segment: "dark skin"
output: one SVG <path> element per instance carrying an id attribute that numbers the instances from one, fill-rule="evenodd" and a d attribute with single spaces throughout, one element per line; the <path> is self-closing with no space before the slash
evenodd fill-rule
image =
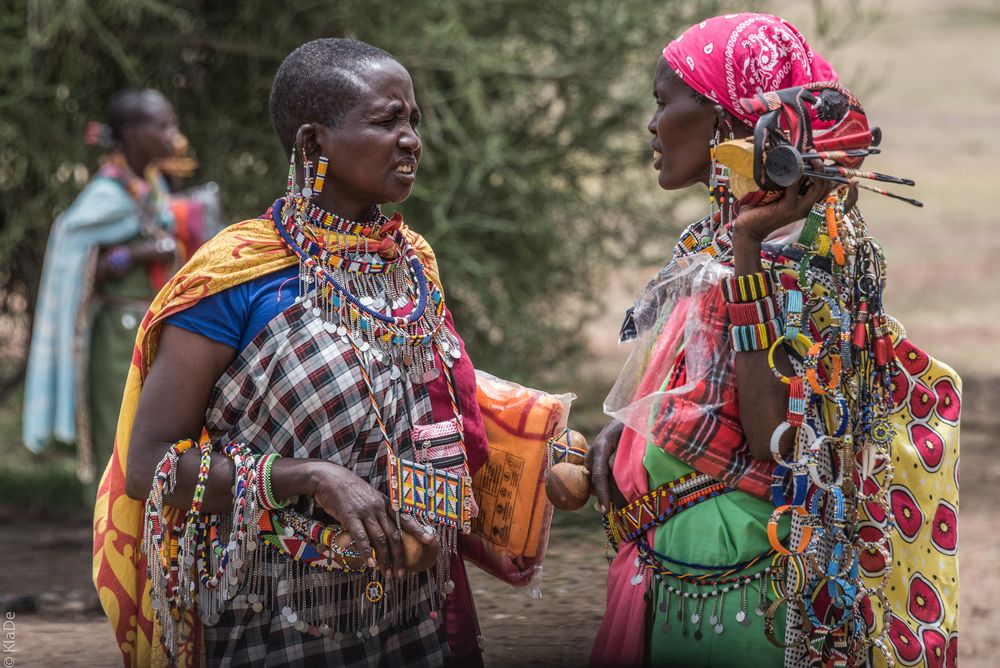
<path id="1" fill-rule="evenodd" d="M 127 126 L 121 130 L 121 149 L 127 163 L 134 173 L 141 176 L 149 166 L 172 155 L 179 131 L 175 114 L 171 104 L 159 93 L 148 92 L 144 101 L 144 119 L 140 122 Z M 172 262 L 175 258 L 174 251 L 157 251 L 155 239 L 140 239 L 127 245 L 131 253 L 133 261 L 138 264 L 146 264 L 156 262 Z M 96 276 L 97 281 L 101 281 L 113 275 L 104 251 L 99 255 Z"/>
<path id="2" fill-rule="evenodd" d="M 656 109 L 648 124 L 654 156 L 653 168 L 658 171 L 658 184 L 665 190 L 674 190 L 709 182 L 711 164 L 708 145 L 718 126 L 726 137 L 730 127 L 737 138 L 749 136 L 752 130 L 720 108 L 697 99 L 691 90 L 661 57 L 657 65 L 653 84 Z M 735 377 L 739 399 L 740 420 L 752 457 L 764 461 L 771 461 L 770 438 L 776 427 L 785 419 L 787 404 L 787 387 L 775 378 L 768 364 L 766 351 L 738 353 L 735 357 Z M 769 205 L 741 208 L 734 222 L 733 236 L 733 264 L 735 275 L 747 275 L 761 271 L 761 245 L 769 236 L 806 216 L 813 205 L 827 195 L 833 184 L 823 181 L 807 182 L 803 190 L 798 184 L 787 189 L 782 199 Z M 587 454 L 586 465 L 590 472 L 599 510 L 604 513 L 613 499 L 619 507 L 624 500 L 614 485 L 611 460 L 625 427 L 620 421 L 611 421 L 595 438 Z M 786 375 L 791 372 L 791 367 L 786 354 L 780 351 L 775 362 Z M 791 446 L 790 430 L 780 446 L 784 450 Z"/>
<path id="3" fill-rule="evenodd" d="M 362 219 L 378 203 L 403 201 L 409 196 L 420 157 L 419 115 L 409 74 L 396 61 L 385 61 L 371 68 L 365 79 L 367 89 L 358 104 L 333 128 L 316 122 L 299 127 L 295 151 L 316 162 L 321 154 L 331 159 L 325 186 L 316 203 L 329 211 L 353 220 Z M 168 324 L 161 333 L 158 352 L 143 387 L 132 431 L 126 475 L 126 490 L 131 499 L 144 500 L 148 494 L 155 467 L 173 442 L 200 436 L 212 388 L 238 354 L 233 348 Z M 360 552 L 387 575 L 405 576 L 403 541 L 386 496 L 346 468 L 325 460 L 282 458 L 273 465 L 272 489 L 279 500 L 299 496 L 309 497 L 350 532 Z M 203 505 L 204 512 L 224 512 L 232 508 L 233 463 L 223 454 L 214 454 Z M 187 510 L 191 503 L 200 457 L 192 450 L 180 458 L 176 491 L 165 498 L 167 504 Z M 428 546 L 435 540 L 413 517 L 401 515 L 400 527 Z"/>

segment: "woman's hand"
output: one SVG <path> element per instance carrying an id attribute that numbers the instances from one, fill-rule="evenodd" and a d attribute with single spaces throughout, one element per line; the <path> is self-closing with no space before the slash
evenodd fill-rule
<path id="1" fill-rule="evenodd" d="M 592 442 L 585 456 L 585 466 L 590 472 L 590 476 L 598 502 L 598 508 L 600 512 L 606 512 L 611 503 L 613 483 L 610 461 L 616 449 L 625 427 L 624 423 L 613 420 L 602 429 Z"/>
<path id="2" fill-rule="evenodd" d="M 415 537 L 425 546 L 435 540 L 435 535 L 410 515 L 400 514 L 400 527 L 396 526 L 394 515 L 387 497 L 347 468 L 325 461 L 315 461 L 311 469 L 312 488 L 310 492 L 318 505 L 349 531 L 361 556 L 367 559 L 371 567 L 377 563 L 381 571 L 390 577 L 394 573 L 399 577 L 404 577 L 406 561 L 400 528 Z"/>
<path id="3" fill-rule="evenodd" d="M 760 206 L 745 206 L 741 208 L 734 222 L 736 237 L 743 236 L 750 240 L 761 243 L 774 232 L 792 223 L 805 218 L 814 204 L 826 197 L 836 184 L 830 181 L 816 179 L 809 182 L 806 190 L 800 191 L 800 185 L 796 184 L 786 188 L 784 196 L 776 202 Z"/>

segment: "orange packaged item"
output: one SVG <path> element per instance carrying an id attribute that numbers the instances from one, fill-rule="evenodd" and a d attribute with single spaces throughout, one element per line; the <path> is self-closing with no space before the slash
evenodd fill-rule
<path id="1" fill-rule="evenodd" d="M 461 552 L 464 558 L 488 573 L 518 588 L 525 588 L 532 597 L 540 596 L 541 574 L 553 509 L 545 494 L 545 477 L 549 462 L 548 441 L 560 434 L 566 425 L 571 401 L 576 397 L 572 394 L 556 395 L 532 389 L 477 371 L 477 395 L 489 444 L 488 460 L 473 478 L 473 492 L 480 509 L 479 515 L 472 521 L 472 533 L 460 536 Z"/>

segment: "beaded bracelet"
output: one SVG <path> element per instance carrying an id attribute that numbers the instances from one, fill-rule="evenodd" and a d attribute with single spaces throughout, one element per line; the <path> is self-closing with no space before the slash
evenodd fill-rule
<path id="1" fill-rule="evenodd" d="M 758 272 L 752 274 L 727 277 L 722 280 L 720 284 L 723 294 L 728 303 L 743 303 L 756 301 L 774 294 L 774 287 L 770 275 L 764 272 Z"/>
<path id="2" fill-rule="evenodd" d="M 194 544 L 199 528 L 201 509 L 206 491 L 211 464 L 212 447 L 210 441 L 200 444 L 201 455 L 199 468 L 190 506 L 185 519 L 185 531 L 179 543 L 179 556 L 183 557 L 180 564 L 182 573 L 195 564 L 195 556 L 193 552 Z"/>
<path id="3" fill-rule="evenodd" d="M 808 646 L 808 639 L 812 629 L 812 624 L 805 609 L 805 605 L 801 597 L 787 598 L 789 597 L 782 597 L 774 601 L 765 613 L 763 623 L 765 635 L 768 641 L 773 645 L 781 649 L 785 649 L 793 645 L 782 643 L 776 639 L 774 631 L 774 616 L 783 604 L 794 604 L 799 608 L 802 625 L 802 637 L 801 641 Z"/>
<path id="4" fill-rule="evenodd" d="M 282 509 L 288 506 L 291 501 L 287 499 L 280 503 L 274 495 L 272 481 L 272 471 L 275 460 L 282 458 L 279 453 L 267 453 L 259 458 L 257 466 L 258 494 L 259 498 L 258 501 L 262 508 L 270 510 Z"/>
<path id="5" fill-rule="evenodd" d="M 786 415 L 786 421 L 792 426 L 797 427 L 802 425 L 805 419 L 806 401 L 804 379 L 800 376 L 794 376 L 790 378 L 789 385 L 788 405 Z"/>
<path id="6" fill-rule="evenodd" d="M 795 339 L 800 335 L 803 318 L 803 299 L 802 292 L 798 290 L 788 290 L 786 294 L 784 319 L 785 321 L 784 335 L 789 340 Z"/>
<path id="7" fill-rule="evenodd" d="M 803 596 L 809 584 L 809 564 L 802 554 L 791 554 L 787 555 L 775 554 L 770 567 L 772 571 L 795 575 L 793 579 L 787 578 L 773 578 L 771 582 L 771 588 L 776 598 L 780 598 L 796 596 Z"/>
<path id="8" fill-rule="evenodd" d="M 799 516 L 807 517 L 811 514 L 802 506 L 783 505 L 775 508 L 768 521 L 767 532 L 768 538 L 772 547 L 778 554 L 785 555 L 801 554 L 807 549 L 812 537 L 813 527 L 808 524 L 803 525 L 799 541 L 794 550 L 790 550 L 782 545 L 777 535 L 778 523 L 780 516 L 789 511 Z"/>
<path id="9" fill-rule="evenodd" d="M 804 359 L 805 376 L 816 394 L 823 395 L 836 391 L 839 386 L 842 367 L 842 359 L 839 354 L 831 356 L 831 369 L 830 380 L 827 385 L 822 385 L 818 378 L 817 369 L 823 346 L 823 342 L 815 342 L 809 349 Z"/>
<path id="10" fill-rule="evenodd" d="M 786 341 L 793 341 L 796 343 L 802 343 L 808 349 L 814 343 L 804 334 L 800 332 L 792 340 L 784 335 L 778 337 L 772 344 L 768 352 L 768 363 L 772 372 L 778 380 L 785 384 L 791 383 L 790 378 L 782 374 L 777 368 L 775 364 L 774 357 L 775 350 L 777 349 L 778 345 Z"/>
<path id="11" fill-rule="evenodd" d="M 731 324 L 736 325 L 751 325 L 770 321 L 780 316 L 776 301 L 772 295 L 752 302 L 728 304 L 728 312 Z"/>
<path id="12" fill-rule="evenodd" d="M 775 468 L 770 486 L 772 503 L 776 506 L 791 505 L 804 505 L 808 488 L 809 476 L 806 471 L 795 471 L 787 466 L 778 464 Z M 792 500 L 788 502 L 785 490 L 785 479 L 790 473 L 792 481 Z"/>
<path id="13" fill-rule="evenodd" d="M 839 489 L 843 482 L 844 472 L 844 455 L 837 448 L 838 441 L 833 437 L 825 435 L 819 435 L 808 448 L 809 453 L 807 467 L 809 477 L 818 488 L 829 491 L 833 488 Z M 822 444 L 827 439 L 834 441 L 840 463 L 835 480 L 831 482 L 827 482 L 821 479 L 818 467 L 817 455 L 821 452 Z M 843 498 L 841 493 L 841 504 L 843 504 Z"/>
<path id="14" fill-rule="evenodd" d="M 743 325 L 734 325 L 730 327 L 730 343 L 734 352 L 752 352 L 768 350 L 781 333 L 783 325 L 780 318 L 776 318 L 769 321 L 760 323 Z"/>
<path id="15" fill-rule="evenodd" d="M 826 199 L 825 217 L 827 228 L 827 234 L 830 240 L 835 261 L 838 266 L 844 266 L 845 262 L 845 250 L 842 242 L 839 236 L 839 231 L 837 223 L 836 207 L 839 203 L 837 194 L 833 193 Z"/>
<path id="16" fill-rule="evenodd" d="M 806 471 L 808 464 L 804 457 L 792 463 L 785 461 L 780 451 L 780 441 L 784 433 L 794 427 L 786 420 L 779 424 L 772 433 L 770 441 L 770 450 L 772 457 L 777 463 L 797 472 Z M 799 432 L 804 429 L 809 432 L 808 442 L 813 442 L 816 437 L 816 432 L 808 423 L 804 422 L 796 428 Z M 798 434 L 797 432 L 793 454 L 798 450 Z"/>

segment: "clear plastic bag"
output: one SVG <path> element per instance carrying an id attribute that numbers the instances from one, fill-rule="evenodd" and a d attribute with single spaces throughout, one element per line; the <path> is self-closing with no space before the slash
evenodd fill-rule
<path id="1" fill-rule="evenodd" d="M 544 484 L 548 463 L 548 441 L 565 429 L 573 394 L 555 395 L 500 379 L 477 370 L 477 396 L 489 443 L 489 458 L 473 479 L 473 490 L 480 512 L 473 521 L 471 534 L 460 536 L 460 552 L 465 560 L 534 598 L 541 597 L 542 567 L 547 546 L 553 510 L 546 496 Z"/>
<path id="2" fill-rule="evenodd" d="M 671 411 L 674 420 L 694 421 L 701 412 L 718 411 L 724 398 L 720 395 L 707 401 L 694 402 L 689 399 L 696 388 L 710 375 L 720 376 L 732 373 L 732 356 L 728 343 L 728 335 L 718 289 L 719 281 L 732 272 L 706 253 L 676 259 L 663 268 L 641 293 L 632 312 L 637 337 L 634 348 L 604 404 L 605 413 L 623 423 L 646 439 L 655 441 L 653 426 L 655 419 L 664 419 L 664 411 Z M 683 384 L 668 389 L 670 376 L 682 361 L 686 379 Z"/>

